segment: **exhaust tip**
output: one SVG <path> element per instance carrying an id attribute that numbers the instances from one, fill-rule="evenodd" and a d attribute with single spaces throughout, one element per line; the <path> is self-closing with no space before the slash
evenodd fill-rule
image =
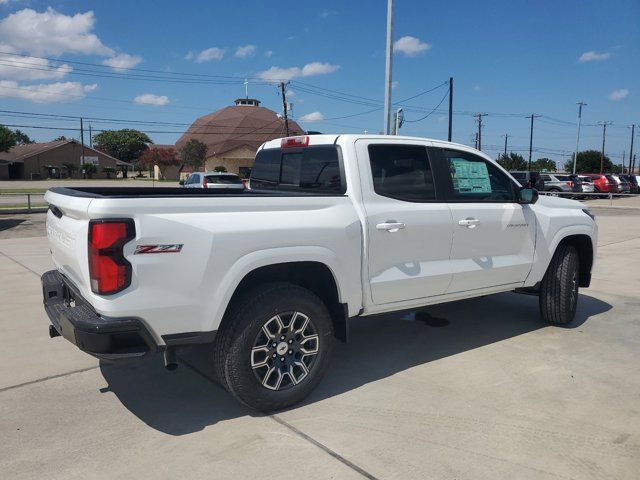
<path id="1" fill-rule="evenodd" d="M 177 369 L 178 365 L 175 351 L 175 347 L 167 347 L 164 353 L 164 361 L 166 370 L 173 371 Z"/>

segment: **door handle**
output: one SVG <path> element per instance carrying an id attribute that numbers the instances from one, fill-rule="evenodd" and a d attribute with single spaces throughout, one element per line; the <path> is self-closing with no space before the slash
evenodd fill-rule
<path id="1" fill-rule="evenodd" d="M 469 218 L 459 220 L 458 224 L 461 226 L 465 226 L 468 228 L 475 228 L 481 222 L 478 219 L 469 217 Z"/>
<path id="2" fill-rule="evenodd" d="M 405 223 L 393 221 L 386 221 L 388 222 L 381 223 L 376 225 L 376 229 L 382 231 L 387 231 L 391 233 L 394 233 L 406 227 Z"/>

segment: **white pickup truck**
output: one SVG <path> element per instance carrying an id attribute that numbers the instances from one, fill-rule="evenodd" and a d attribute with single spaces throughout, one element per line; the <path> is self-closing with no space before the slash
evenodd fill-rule
<path id="1" fill-rule="evenodd" d="M 265 411 L 283 408 L 304 399 L 319 382 L 329 365 L 334 337 L 347 342 L 349 318 L 402 310 L 508 291 L 538 294 L 542 319 L 552 324 L 567 324 L 574 318 L 579 288 L 589 286 L 595 257 L 597 228 L 594 216 L 579 202 L 559 198 L 539 197 L 534 189 L 523 188 L 503 169 L 483 153 L 466 146 L 422 138 L 367 135 L 315 135 L 272 140 L 258 148 L 248 191 L 165 188 L 53 188 L 44 196 L 50 207 L 47 218 L 47 234 L 56 268 L 42 276 L 45 309 L 51 321 L 50 335 L 62 335 L 82 350 L 103 359 L 130 358 L 163 351 L 167 368 L 176 368 L 176 349 L 185 345 L 210 344 L 219 381 L 238 399 L 250 407 Z"/>

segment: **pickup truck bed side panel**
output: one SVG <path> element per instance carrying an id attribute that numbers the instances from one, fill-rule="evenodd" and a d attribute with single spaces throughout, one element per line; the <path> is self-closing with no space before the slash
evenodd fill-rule
<path id="1" fill-rule="evenodd" d="M 98 313 L 114 317 L 137 317 L 147 320 L 157 336 L 185 332 L 217 330 L 226 308 L 226 303 L 244 276 L 254 268 L 276 263 L 298 261 L 318 261 L 326 264 L 332 272 L 339 287 L 340 302 L 348 303 L 350 315 L 355 315 L 361 307 L 362 296 L 360 278 L 361 254 L 361 224 L 350 199 L 345 196 L 299 196 L 294 199 L 285 196 L 237 198 L 229 197 L 172 198 L 144 198 L 92 199 L 87 214 L 87 218 L 133 218 L 136 226 L 136 238 L 124 246 L 124 255 L 133 266 L 132 285 L 122 292 L 109 296 L 98 296 L 90 292 L 87 267 L 80 278 L 74 280 Z M 181 253 L 135 255 L 135 246 L 147 244 L 184 244 Z M 85 231 L 72 254 L 86 259 L 86 224 Z M 47 201 L 56 204 L 65 202 L 60 195 L 48 193 Z M 66 273 L 64 263 L 55 262 Z M 61 245 L 60 252 L 68 251 Z"/>

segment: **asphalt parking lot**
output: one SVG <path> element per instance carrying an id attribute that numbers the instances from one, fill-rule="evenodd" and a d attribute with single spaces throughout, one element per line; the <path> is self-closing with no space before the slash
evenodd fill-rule
<path id="1" fill-rule="evenodd" d="M 302 406 L 267 417 L 245 409 L 209 379 L 206 351 L 193 352 L 176 372 L 165 372 L 159 355 L 137 362 L 106 364 L 84 354 L 61 338 L 49 339 L 38 275 L 52 267 L 44 231 L 44 215 L 0 217 L 0 331 L 5 344 L 0 351 L 0 479 L 192 478 L 290 478 L 577 479 L 638 479 L 640 464 L 640 202 L 629 202 L 622 208 L 594 208 L 600 228 L 598 258 L 591 288 L 581 291 L 577 317 L 569 328 L 546 327 L 538 318 L 537 298 L 509 293 L 423 309 L 417 313 L 388 315 L 352 321 L 350 345 L 338 344 L 332 368 L 320 386 Z"/>

